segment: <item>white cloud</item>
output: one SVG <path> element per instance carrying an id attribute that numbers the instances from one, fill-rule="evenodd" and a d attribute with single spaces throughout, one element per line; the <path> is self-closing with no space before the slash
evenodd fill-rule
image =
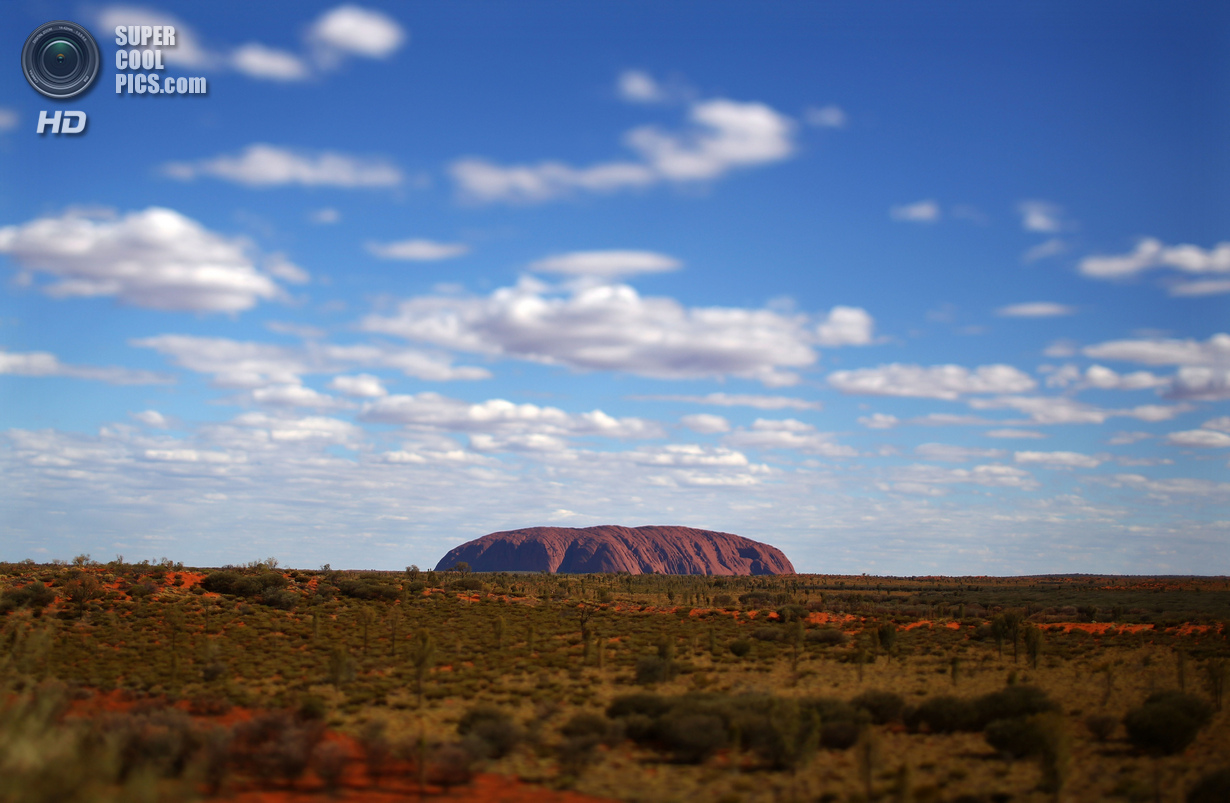
<path id="1" fill-rule="evenodd" d="M 1222 367 L 1230 367 L 1230 334 L 1220 333 L 1211 336 L 1207 341 L 1154 338 L 1110 341 L 1085 347 L 1081 352 L 1086 356 L 1097 359 L 1114 360 L 1154 365 L 1168 365 Z"/>
<path id="2" fill-rule="evenodd" d="M 1197 400 L 1220 400 L 1230 398 L 1230 369 L 1223 368 L 1195 367 L 1184 366 L 1179 369 L 1171 385 L 1168 395 L 1174 398 Z"/>
<path id="3" fill-rule="evenodd" d="M 294 284 L 304 284 L 310 282 L 310 274 L 299 266 L 291 262 L 283 254 L 272 254 L 264 260 L 263 267 L 272 276 Z"/>
<path id="4" fill-rule="evenodd" d="M 765 449 L 790 449 L 828 457 L 855 457 L 859 453 L 850 446 L 834 443 L 831 434 L 817 431 L 814 426 L 792 419 L 778 420 L 756 419 L 750 428 L 740 428 L 723 439 L 728 445 L 738 448 Z"/>
<path id="5" fill-rule="evenodd" d="M 805 121 L 810 125 L 822 128 L 844 128 L 848 123 L 848 114 L 837 105 L 831 104 L 818 108 L 809 108 L 804 115 Z"/>
<path id="6" fill-rule="evenodd" d="M 276 299 L 283 293 L 270 277 L 256 270 L 244 240 L 226 238 L 171 209 L 152 207 L 117 218 L 70 212 L 0 229 L 0 253 L 10 254 L 25 270 L 44 272 L 57 278 L 45 291 L 54 297 L 114 296 L 131 305 L 155 309 L 209 312 L 239 312 L 255 306 L 260 300 Z"/>
<path id="7" fill-rule="evenodd" d="M 683 425 L 695 432 L 702 434 L 724 433 L 730 431 L 730 422 L 725 418 L 718 415 L 700 413 L 682 416 L 680 420 Z"/>
<path id="8" fill-rule="evenodd" d="M 455 161 L 449 169 L 463 198 L 475 202 L 541 202 L 569 195 L 576 191 L 610 192 L 622 189 L 643 187 L 662 182 L 692 182 L 716 179 L 737 168 L 771 163 L 789 158 L 794 152 L 794 121 L 761 103 L 715 99 L 693 103 L 690 108 L 691 129 L 679 133 L 665 132 L 654 126 L 643 126 L 627 132 L 624 142 L 640 157 L 639 161 L 604 162 L 580 169 L 560 162 L 546 161 L 533 165 L 500 166 L 480 158 L 465 158 Z"/>
<path id="9" fill-rule="evenodd" d="M 369 242 L 366 247 L 369 252 L 380 258 L 411 261 L 438 261 L 462 256 L 470 251 L 470 247 L 463 243 L 445 243 L 422 239 L 410 239 L 401 241 L 386 243 Z"/>
<path id="10" fill-rule="evenodd" d="M 1046 201 L 1032 200 L 1022 202 L 1017 206 L 1022 218 L 1022 227 L 1027 231 L 1045 233 L 1054 233 L 1062 230 L 1066 227 L 1062 220 L 1062 208 Z"/>
<path id="11" fill-rule="evenodd" d="M 1068 250 L 1068 246 L 1066 242 L 1059 238 L 1052 238 L 1043 242 L 1028 249 L 1022 256 L 1022 262 L 1029 263 L 1054 256 L 1064 253 Z"/>
<path id="12" fill-rule="evenodd" d="M 1154 238 L 1144 238 L 1137 242 L 1136 248 L 1128 254 L 1109 256 L 1100 255 L 1086 257 L 1080 262 L 1079 269 L 1082 274 L 1093 278 L 1108 279 L 1125 278 L 1156 268 L 1171 268 L 1184 273 L 1230 273 L 1230 242 L 1222 242 L 1209 251 L 1194 245 L 1165 246 L 1161 241 Z"/>
<path id="13" fill-rule="evenodd" d="M 1191 447 L 1214 448 L 1223 448 L 1230 447 L 1230 434 L 1210 429 L 1203 429 L 1174 432 L 1167 435 L 1167 442 L 1173 445 Z"/>
<path id="14" fill-rule="evenodd" d="M 572 252 L 548 257 L 530 264 L 529 269 L 536 272 L 588 277 L 610 280 L 636 275 L 674 271 L 682 267 L 682 262 L 668 255 L 646 251 L 614 250 Z"/>
<path id="15" fill-rule="evenodd" d="M 815 361 L 813 322 L 807 315 L 782 313 L 769 309 L 721 308 L 685 308 L 671 297 L 644 297 L 627 284 L 603 284 L 569 288 L 566 295 L 534 279 L 523 279 L 514 287 L 500 288 L 487 297 L 461 296 L 421 296 L 403 301 L 392 316 L 370 315 L 361 322 L 363 328 L 464 351 L 507 356 L 586 370 L 614 370 L 661 378 L 746 377 L 774 386 L 793 384 L 798 377 L 788 369 L 807 367 Z"/>
<path id="16" fill-rule="evenodd" d="M 239 426 L 256 430 L 273 442 L 286 442 L 290 443 L 311 442 L 343 444 L 354 444 L 362 440 L 363 430 L 348 421 L 330 417 L 312 416 L 299 418 L 283 415 L 272 415 L 262 412 L 249 412 L 234 418 L 233 423 Z"/>
<path id="17" fill-rule="evenodd" d="M 861 308 L 842 306 L 836 306 L 831 309 L 826 318 L 816 327 L 817 343 L 826 346 L 861 345 L 869 344 L 873 341 L 874 321 L 871 315 Z"/>
<path id="18" fill-rule="evenodd" d="M 379 377 L 368 374 L 359 374 L 351 376 L 337 376 L 329 383 L 329 387 L 348 396 L 359 398 L 378 398 L 387 395 L 387 391 Z"/>
<path id="19" fill-rule="evenodd" d="M 719 391 L 704 395 L 667 395 L 633 396 L 632 400 L 681 402 L 731 407 L 736 406 L 744 406 L 764 410 L 780 410 L 784 409 L 807 410 L 823 410 L 823 403 L 791 397 L 749 394 L 726 394 Z"/>
<path id="20" fill-rule="evenodd" d="M 896 416 L 889 414 L 875 413 L 870 416 L 860 417 L 857 419 L 860 424 L 870 429 L 891 429 L 898 425 L 900 421 Z"/>
<path id="21" fill-rule="evenodd" d="M 1002 457 L 1007 453 L 1003 450 L 997 449 L 980 449 L 940 443 L 924 443 L 915 447 L 914 451 L 917 456 L 924 459 L 951 462 L 969 462 L 977 459 Z"/>
<path id="22" fill-rule="evenodd" d="M 141 412 L 131 414 L 133 418 L 148 426 L 153 428 L 164 429 L 169 427 L 169 422 L 160 412 L 153 410 L 146 410 Z"/>
<path id="23" fill-rule="evenodd" d="M 324 338 L 327 334 L 323 329 L 307 325 L 281 321 L 269 321 L 264 325 L 268 330 L 275 333 L 295 336 L 304 339 L 316 340 Z"/>
<path id="24" fill-rule="evenodd" d="M 336 223 L 340 221 L 341 215 L 337 209 L 328 207 L 316 210 L 312 213 L 309 218 L 313 223 L 326 225 Z"/>
<path id="25" fill-rule="evenodd" d="M 1084 386 L 1102 389 L 1135 390 L 1164 387 L 1170 384 L 1170 380 L 1166 378 L 1157 376 L 1147 371 L 1140 371 L 1124 374 L 1120 374 L 1110 369 L 1100 365 L 1092 365 L 1087 368 L 1084 375 Z"/>
<path id="26" fill-rule="evenodd" d="M 251 401 L 258 404 L 276 407 L 300 407 L 316 409 L 334 409 L 348 406 L 349 403 L 339 401 L 333 397 L 297 383 L 287 383 L 266 386 L 253 389 L 247 394 Z"/>
<path id="27" fill-rule="evenodd" d="M 1129 445 L 1140 441 L 1149 439 L 1153 437 L 1150 433 L 1137 431 L 1133 432 L 1127 431 L 1122 431 L 1114 434 L 1107 442 L 1111 445 Z"/>
<path id="28" fill-rule="evenodd" d="M 1128 409 L 1103 409 L 1063 396 L 1054 397 L 1032 396 L 1003 396 L 990 399 L 972 399 L 967 403 L 975 409 L 1014 409 L 1029 416 L 1032 422 L 1038 424 L 1100 424 L 1112 417 L 1128 417 L 1146 421 L 1159 421 L 1168 420 L 1188 409 L 1181 405 L 1170 406 L 1162 405 L 1142 405 Z"/>
<path id="29" fill-rule="evenodd" d="M 1080 345 L 1074 341 L 1066 339 L 1059 339 L 1048 344 L 1044 351 L 1045 356 L 1056 358 L 1065 358 L 1075 356 Z"/>
<path id="30" fill-rule="evenodd" d="M 930 223 L 937 222 L 941 216 L 940 206 L 935 200 L 928 199 L 919 201 L 914 203 L 894 206 L 890 208 L 890 218 L 899 221 Z"/>
<path id="31" fill-rule="evenodd" d="M 1036 488 L 1038 484 L 1027 471 L 1011 466 L 996 464 L 979 465 L 971 469 L 956 468 L 948 469 L 929 464 L 917 464 L 893 470 L 890 475 L 893 481 L 889 488 L 907 493 L 923 493 L 927 495 L 939 495 L 944 491 L 934 487 L 958 484 L 969 484 L 987 487 L 1013 488 L 1027 490 Z"/>
<path id="32" fill-rule="evenodd" d="M 481 367 L 453 366 L 447 357 L 407 349 L 367 344 L 343 346 L 310 342 L 294 348 L 272 344 L 185 335 L 165 334 L 129 341 L 132 346 L 152 349 L 172 359 L 179 366 L 195 372 L 213 375 L 215 385 L 221 387 L 251 389 L 275 385 L 300 385 L 300 375 L 314 373 L 332 373 L 356 366 L 396 368 L 407 375 L 431 381 L 487 379 L 491 374 Z"/>
<path id="33" fill-rule="evenodd" d="M 386 59 L 399 49 L 407 38 L 406 32 L 395 20 L 382 12 L 347 4 L 335 8 L 323 14 L 313 25 L 309 34 L 309 39 L 327 52 L 324 57 L 328 61 L 346 54 L 376 59 Z"/>
<path id="34" fill-rule="evenodd" d="M 1169 295 L 1176 297 L 1200 297 L 1230 293 L 1230 279 L 1223 280 L 1206 280 L 1176 283 L 1169 286 L 1168 291 Z"/>
<path id="35" fill-rule="evenodd" d="M 193 162 L 174 162 L 164 165 L 163 172 L 170 177 L 182 180 L 192 180 L 199 176 L 209 176 L 255 188 L 264 188 L 290 185 L 353 188 L 393 187 L 402 184 L 403 174 L 392 162 L 378 158 L 364 158 L 332 151 L 316 152 L 297 151 L 257 142 L 235 156 L 221 156 Z"/>
<path id="36" fill-rule="evenodd" d="M 89 366 L 63 364 L 55 355 L 48 352 L 11 352 L 0 348 L 0 374 L 33 377 L 64 377 L 99 381 L 117 385 L 164 384 L 174 381 L 169 377 L 152 372 L 113 366 Z"/>
<path id="37" fill-rule="evenodd" d="M 18 113 L 13 109 L 5 107 L 0 107 L 0 133 L 4 133 L 16 129 L 19 119 Z"/>
<path id="38" fill-rule="evenodd" d="M 659 103 L 667 101 L 670 97 L 666 90 L 647 72 L 640 70 L 626 70 L 619 75 L 617 83 L 617 90 L 620 97 L 626 101 L 638 103 Z"/>
<path id="39" fill-rule="evenodd" d="M 1005 439 L 1043 439 L 1048 437 L 1044 434 L 1036 431 L 1010 428 L 1002 428 L 988 431 L 984 434 L 989 437 Z"/>
<path id="40" fill-rule="evenodd" d="M 1041 465 L 1054 468 L 1096 468 L 1102 461 L 1094 457 L 1070 451 L 1036 452 L 1038 451 L 1019 451 L 1014 453 L 1014 461 L 1020 464 L 1030 464 Z"/>
<path id="41" fill-rule="evenodd" d="M 961 366 L 953 365 L 923 366 L 894 363 L 873 368 L 838 371 L 827 376 L 829 384 L 844 393 L 945 399 L 952 400 L 963 394 L 980 393 L 1015 393 L 1034 388 L 1037 384 L 1032 378 L 1012 366 L 1002 364 L 981 366 L 972 371 Z"/>
<path id="42" fill-rule="evenodd" d="M 1216 418 L 1208 420 L 1201 425 L 1202 428 L 1215 430 L 1230 433 L 1230 416 L 1221 416 Z"/>
<path id="43" fill-rule="evenodd" d="M 306 79 L 311 73 L 307 65 L 299 56 L 289 52 L 268 47 L 259 43 L 251 42 L 239 47 L 231 54 L 230 63 L 235 70 L 251 77 L 280 81 L 298 81 Z"/>
<path id="44" fill-rule="evenodd" d="M 445 432 L 462 432 L 470 434 L 472 445 L 481 451 L 507 450 L 558 451 L 566 447 L 566 437 L 597 436 L 616 438 L 655 438 L 663 434 L 660 426 L 654 422 L 636 418 L 616 419 L 599 410 L 578 414 L 570 414 L 557 408 L 515 403 L 500 398 L 474 404 L 428 392 L 415 395 L 389 395 L 365 404 L 360 414 L 360 421 L 394 424 Z"/>
<path id="45" fill-rule="evenodd" d="M 1051 302 L 1027 302 L 1002 307 L 996 310 L 997 315 L 1005 317 L 1018 317 L 1033 318 L 1052 317 L 1073 315 L 1077 311 L 1075 307 Z"/>

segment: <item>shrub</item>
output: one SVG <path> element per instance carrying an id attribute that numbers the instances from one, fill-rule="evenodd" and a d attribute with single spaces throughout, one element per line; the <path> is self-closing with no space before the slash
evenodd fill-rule
<path id="1" fill-rule="evenodd" d="M 985 737 L 989 745 L 998 752 L 1012 758 L 1020 759 L 1040 754 L 1042 747 L 1042 739 L 1037 727 L 1030 717 L 1012 717 L 991 722 L 986 728 Z"/>
<path id="2" fill-rule="evenodd" d="M 491 705 L 479 705 L 471 708 L 463 715 L 457 726 L 457 733 L 464 738 L 463 744 L 476 758 L 501 758 L 511 752 L 522 739 L 521 730 L 507 713 Z"/>
<path id="3" fill-rule="evenodd" d="M 1200 698 L 1180 692 L 1160 692 L 1150 696 L 1143 705 L 1128 712 L 1124 719 L 1129 739 L 1135 747 L 1156 756 L 1176 754 L 1186 748 L 1195 738 L 1198 732 L 1211 718 L 1210 706 Z"/>
<path id="4" fill-rule="evenodd" d="M 1105 742 L 1109 740 L 1115 731 L 1119 723 L 1117 718 L 1107 715 L 1095 715 L 1088 716 L 1085 720 L 1086 727 L 1095 740 L 1099 742 Z"/>
<path id="5" fill-rule="evenodd" d="M 831 722 L 822 722 L 820 734 L 820 745 L 831 750 L 846 750 L 854 746 L 858 741 L 860 735 L 865 727 L 864 723 L 854 720 L 840 720 Z"/>
<path id="6" fill-rule="evenodd" d="M 906 723 L 913 731 L 924 725 L 933 732 L 942 733 L 977 730 L 979 725 L 979 713 L 973 702 L 960 698 L 944 695 L 927 699 L 916 708 L 911 710 L 906 718 Z"/>
<path id="7" fill-rule="evenodd" d="M 614 719 L 628 717 L 632 715 L 640 715 L 655 719 L 671 708 L 671 703 L 667 699 L 655 694 L 645 693 L 636 693 L 615 698 L 608 707 L 606 713 L 607 717 Z"/>
<path id="8" fill-rule="evenodd" d="M 736 639 L 729 644 L 729 649 L 732 654 L 740 658 L 745 657 L 751 650 L 751 642 L 746 639 Z"/>
<path id="9" fill-rule="evenodd" d="M 311 767 L 329 791 L 334 791 L 339 787 L 344 770 L 349 758 L 345 749 L 342 745 L 336 742 L 324 742 L 316 746 L 311 755 Z"/>
<path id="10" fill-rule="evenodd" d="M 1186 796 L 1186 803 L 1223 803 L 1230 798 L 1230 767 L 1224 767 L 1204 775 L 1188 792 Z"/>
<path id="11" fill-rule="evenodd" d="M 904 708 L 904 700 L 901 695 L 894 692 L 875 690 L 869 690 L 858 695 L 851 701 L 852 705 L 867 712 L 873 723 L 880 725 L 899 720 Z"/>
<path id="12" fill-rule="evenodd" d="M 401 592 L 397 585 L 371 578 L 344 578 L 336 581 L 336 586 L 338 593 L 351 598 L 363 600 L 378 600 L 391 601 L 400 598 Z"/>
<path id="13" fill-rule="evenodd" d="M 651 656 L 643 656 L 637 660 L 635 671 L 636 682 L 641 685 L 649 685 L 670 680 L 674 676 L 675 668 L 673 662 L 656 655 Z"/>
<path id="14" fill-rule="evenodd" d="M 295 606 L 298 600 L 298 595 L 288 590 L 280 588 L 268 587 L 262 590 L 258 601 L 267 606 L 282 610 L 290 610 Z"/>
<path id="15" fill-rule="evenodd" d="M 0 597 L 0 615 L 19 608 L 43 609 L 55 599 L 55 593 L 43 583 L 38 581 L 32 581 L 23 587 L 6 589 Z"/>
<path id="16" fill-rule="evenodd" d="M 996 720 L 1060 710 L 1059 706 L 1039 688 L 1034 686 L 1014 685 L 979 697 L 974 702 L 977 712 L 977 730 Z"/>
<path id="17" fill-rule="evenodd" d="M 838 646 L 846 643 L 850 638 L 839 629 L 832 627 L 824 627 L 817 629 L 808 631 L 805 637 L 806 641 L 819 644 L 823 646 Z"/>
<path id="18" fill-rule="evenodd" d="M 453 786 L 465 783 L 470 780 L 473 757 L 471 753 L 461 745 L 453 744 L 443 744 L 435 750 L 427 764 L 426 778 L 432 783 L 443 787 L 446 793 Z"/>
<path id="19" fill-rule="evenodd" d="M 706 713 L 690 713 L 681 707 L 673 710 L 659 723 L 659 733 L 662 743 L 669 749 L 676 760 L 686 763 L 699 763 L 718 750 L 726 746 L 728 737 L 724 722 L 719 716 Z"/>
<path id="20" fill-rule="evenodd" d="M 752 638 L 761 641 L 768 641 L 772 642 L 784 640 L 786 634 L 782 628 L 770 626 L 756 628 L 752 634 Z"/>

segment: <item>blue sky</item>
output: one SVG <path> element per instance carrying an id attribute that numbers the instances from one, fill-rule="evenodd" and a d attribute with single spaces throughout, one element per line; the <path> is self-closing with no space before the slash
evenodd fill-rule
<path id="1" fill-rule="evenodd" d="M 49 19 L 71 18 L 95 32 L 105 65 L 91 93 L 64 103 L 42 99 L 14 67 L 0 85 L 0 558 L 166 557 L 207 566 L 276 556 L 287 565 L 390 568 L 432 564 L 452 546 L 491 531 L 537 525 L 680 524 L 733 532 L 781 546 L 801 571 L 895 574 L 1222 573 L 1230 572 L 1230 118 L 1230 13 L 1220 4 L 754 3 L 166 3 L 154 6 L 32 2 L 6 6 L 2 47 L 16 54 L 28 32 Z M 176 25 L 178 44 L 164 50 L 167 75 L 208 79 L 206 96 L 115 94 L 115 25 Z M 89 129 L 78 137 L 34 134 L 40 109 L 85 110 Z"/>

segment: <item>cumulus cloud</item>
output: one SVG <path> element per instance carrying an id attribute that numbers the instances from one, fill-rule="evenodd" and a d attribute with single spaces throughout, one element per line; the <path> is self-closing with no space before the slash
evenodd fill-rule
<path id="1" fill-rule="evenodd" d="M 48 352 L 11 352 L 0 348 L 0 374 L 33 377 L 64 377 L 100 381 L 116 385 L 168 384 L 174 380 L 164 374 L 113 366 L 90 366 L 63 364 L 55 355 Z"/>
<path id="2" fill-rule="evenodd" d="M 818 108 L 809 108 L 804 115 L 805 121 L 810 125 L 822 128 L 845 128 L 848 123 L 848 114 L 837 105 L 831 104 Z"/>
<path id="3" fill-rule="evenodd" d="M 408 349 L 368 344 L 344 346 L 313 342 L 293 347 L 247 341 L 172 334 L 165 334 L 129 341 L 134 347 L 154 349 L 187 370 L 212 375 L 214 384 L 219 387 L 252 389 L 276 385 L 299 385 L 302 374 L 331 373 L 358 366 L 395 368 L 410 376 L 432 381 L 487 379 L 491 374 L 483 368 L 453 365 L 447 357 Z"/>
<path id="4" fill-rule="evenodd" d="M 1026 374 L 1011 366 L 1001 364 L 982 366 L 972 370 L 956 365 L 923 366 L 895 363 L 872 368 L 838 371 L 828 375 L 828 384 L 844 393 L 855 394 L 931 398 L 953 400 L 964 394 L 985 393 L 1014 393 L 1033 389 L 1037 383 Z"/>
<path id="5" fill-rule="evenodd" d="M 1032 422 L 1038 424 L 1100 424 L 1112 417 L 1127 417 L 1152 422 L 1168 420 L 1189 409 L 1181 405 L 1141 405 L 1126 409 L 1106 409 L 1087 404 L 1065 396 L 1001 396 L 989 399 L 978 398 L 969 400 L 969 405 L 975 409 L 1013 409 L 1029 416 Z"/>
<path id="6" fill-rule="evenodd" d="M 1152 338 L 1110 341 L 1086 347 L 1082 350 L 1085 355 L 1097 359 L 1115 360 L 1155 365 L 1190 365 L 1230 367 L 1230 334 L 1219 333 L 1211 336 L 1207 341 Z"/>
<path id="7" fill-rule="evenodd" d="M 251 144 L 238 155 L 227 155 L 191 162 L 172 162 L 164 165 L 163 171 L 167 176 L 184 181 L 206 176 L 236 183 L 252 188 L 264 188 L 293 185 L 314 187 L 369 188 L 400 186 L 404 178 L 400 169 L 390 161 L 381 158 L 356 156 L 332 151 L 313 152 L 292 150 L 264 143 Z"/>
<path id="8" fill-rule="evenodd" d="M 230 60 L 231 66 L 237 71 L 252 77 L 285 82 L 305 80 L 310 74 L 309 66 L 298 56 L 286 51 L 268 47 L 255 41 L 241 46 L 231 53 Z"/>
<path id="9" fill-rule="evenodd" d="M 329 65 L 344 56 L 357 56 L 375 59 L 386 59 L 399 49 L 407 39 L 407 34 L 398 22 L 382 12 L 346 3 L 327 12 L 320 16 L 310 29 L 309 38 L 321 51 L 317 54 Z"/>
<path id="10" fill-rule="evenodd" d="M 1168 395 L 1173 398 L 1196 400 L 1215 400 L 1230 399 L 1230 369 L 1223 368 L 1195 367 L 1184 367 L 1179 369 L 1171 384 Z"/>
<path id="11" fill-rule="evenodd" d="M 1065 225 L 1062 219 L 1062 208 L 1057 205 L 1045 201 L 1035 200 L 1030 200 L 1019 203 L 1018 208 L 1022 221 L 1022 228 L 1027 231 L 1043 233 L 1054 233 L 1064 229 Z"/>
<path id="12" fill-rule="evenodd" d="M 1068 250 L 1068 246 L 1066 242 L 1059 238 L 1052 238 L 1028 249 L 1022 256 L 1022 262 L 1029 263 L 1064 253 Z"/>
<path id="13" fill-rule="evenodd" d="M 1201 426 L 1204 429 L 1210 429 L 1225 432 L 1230 432 L 1230 416 L 1222 416 L 1205 421 Z"/>
<path id="14" fill-rule="evenodd" d="M 1172 379 L 1159 376 L 1147 371 L 1139 371 L 1121 374 L 1104 366 L 1096 365 L 1088 366 L 1083 373 L 1076 365 L 1066 364 L 1053 371 L 1046 381 L 1047 387 L 1062 387 L 1075 386 L 1080 389 L 1091 388 L 1106 390 L 1134 390 L 1170 387 Z"/>
<path id="15" fill-rule="evenodd" d="M 889 213 L 891 219 L 898 221 L 929 223 L 937 222 L 941 216 L 940 206 L 935 200 L 927 199 L 909 204 L 899 205 L 891 207 Z"/>
<path id="16" fill-rule="evenodd" d="M 617 82 L 617 90 L 619 95 L 623 100 L 636 103 L 662 103 L 670 99 L 670 94 L 648 72 L 641 70 L 625 70 L 619 76 Z"/>
<path id="17" fill-rule="evenodd" d="M 837 306 L 832 308 L 825 319 L 819 323 L 816 329 L 818 343 L 825 346 L 866 345 L 873 341 L 874 321 L 871 315 L 861 308 L 842 306 Z"/>
<path id="18" fill-rule="evenodd" d="M 1173 283 L 1168 288 L 1169 295 L 1176 297 L 1200 297 L 1230 293 L 1230 279 L 1222 280 L 1205 280 Z"/>
<path id="19" fill-rule="evenodd" d="M 549 257 L 530 263 L 531 271 L 572 276 L 589 277 L 610 280 L 641 274 L 648 274 L 674 271 L 682 267 L 682 262 L 667 255 L 646 251 L 618 250 L 572 252 Z"/>
<path id="20" fill-rule="evenodd" d="M 858 451 L 849 446 L 833 442 L 831 433 L 821 432 L 811 425 L 794 419 L 776 420 L 756 419 L 750 428 L 738 428 L 723 440 L 732 447 L 770 450 L 787 449 L 829 457 L 853 457 L 858 455 Z"/>
<path id="21" fill-rule="evenodd" d="M 365 246 L 369 252 L 382 259 L 413 261 L 436 261 L 454 258 L 467 254 L 471 249 L 467 244 L 438 242 L 424 239 L 410 239 L 401 241 L 385 243 L 370 242 Z"/>
<path id="22" fill-rule="evenodd" d="M 823 403 L 791 397 L 770 395 L 744 394 L 727 394 L 720 391 L 703 395 L 665 395 L 631 396 L 631 400 L 681 402 L 730 407 L 744 406 L 764 410 L 780 410 L 784 409 L 807 410 L 823 410 Z"/>
<path id="23" fill-rule="evenodd" d="M 155 309 L 207 312 L 239 312 L 282 295 L 282 291 L 270 277 L 256 269 L 247 243 L 239 239 L 224 237 L 171 209 L 152 207 L 120 217 L 97 216 L 71 211 L 64 214 L 0 228 L 0 253 L 9 254 L 24 270 L 49 274 L 56 279 L 44 290 L 55 298 L 113 296 L 130 305 Z"/>
<path id="24" fill-rule="evenodd" d="M 542 202 L 578 192 L 609 192 L 667 182 L 693 182 L 717 179 L 734 169 L 782 161 L 794 154 L 794 122 L 763 103 L 714 99 L 692 103 L 688 114 L 693 127 L 681 132 L 666 132 L 653 125 L 635 128 L 625 134 L 625 144 L 638 155 L 639 160 L 606 162 L 580 168 L 551 160 L 529 165 L 502 166 L 477 157 L 458 159 L 449 169 L 462 197 L 473 202 Z"/>
<path id="25" fill-rule="evenodd" d="M 948 469 L 929 464 L 917 464 L 896 469 L 890 473 L 891 483 L 886 484 L 885 489 L 906 493 L 928 495 L 943 495 L 945 486 L 970 484 L 985 487 L 1012 488 L 1026 490 L 1036 488 L 1038 484 L 1029 472 L 1015 467 L 999 464 L 989 464 L 976 466 L 971 469 L 958 468 Z"/>
<path id="26" fill-rule="evenodd" d="M 702 434 L 724 433 L 730 431 L 730 422 L 723 416 L 701 413 L 682 416 L 681 423 L 692 431 Z"/>
<path id="27" fill-rule="evenodd" d="M 583 370 L 613 370 L 660 378 L 747 377 L 774 386 L 793 384 L 798 377 L 790 370 L 810 365 L 816 360 L 814 322 L 805 315 L 783 313 L 769 309 L 721 308 L 686 308 L 670 297 L 644 297 L 627 284 L 603 284 L 572 287 L 564 294 L 534 279 L 524 279 L 514 287 L 500 288 L 488 296 L 421 296 L 402 301 L 394 315 L 370 315 L 362 321 L 362 328 L 463 351 L 508 356 Z"/>
<path id="28" fill-rule="evenodd" d="M 924 443 L 915 447 L 914 452 L 916 456 L 924 459 L 948 462 L 969 462 L 979 459 L 1004 457 L 1006 451 L 999 449 L 980 449 L 940 443 Z"/>
<path id="29" fill-rule="evenodd" d="M 1015 317 L 1036 318 L 1066 316 L 1075 314 L 1077 310 L 1074 306 L 1060 304 L 1052 302 L 1027 302 L 1002 307 L 996 310 L 996 314 L 1003 317 Z"/>
<path id="30" fill-rule="evenodd" d="M 1230 434 L 1212 429 L 1201 428 L 1196 430 L 1189 430 L 1170 433 L 1167 437 L 1167 442 L 1173 445 L 1191 447 L 1214 448 L 1221 448 L 1230 447 Z"/>
<path id="31" fill-rule="evenodd" d="M 169 422 L 166 417 L 159 412 L 154 410 L 146 410 L 140 412 L 130 414 L 133 418 L 149 427 L 160 429 L 164 429 L 169 427 Z"/>
<path id="32" fill-rule="evenodd" d="M 412 395 L 388 395 L 365 404 L 359 416 L 361 421 L 401 425 L 431 431 L 467 433 L 472 446 L 481 451 L 560 451 L 567 448 L 567 438 L 597 436 L 615 438 L 653 438 L 663 435 L 658 423 L 637 418 L 615 418 L 599 410 L 578 414 L 571 414 L 557 408 L 515 403 L 500 398 L 474 404 L 429 392 Z"/>
<path id="33" fill-rule="evenodd" d="M 359 374 L 351 376 L 337 376 L 329 383 L 329 387 L 348 396 L 359 398 L 377 398 L 387 395 L 387 391 L 379 377 L 368 374 Z"/>
<path id="34" fill-rule="evenodd" d="M 1156 238 L 1142 238 L 1137 244 L 1135 249 L 1127 254 L 1088 256 L 1079 263 L 1079 272 L 1092 278 L 1105 279 L 1127 278 L 1156 268 L 1168 268 L 1184 273 L 1194 274 L 1213 273 L 1230 273 L 1230 242 L 1223 242 L 1208 250 L 1189 244 L 1168 247 Z"/>
<path id="35" fill-rule="evenodd" d="M 1014 461 L 1020 464 L 1032 464 L 1055 468 L 1094 468 L 1101 464 L 1101 460 L 1091 456 L 1069 451 L 1040 452 L 1036 451 L 1019 451 L 1014 453 Z"/>
<path id="36" fill-rule="evenodd" d="M 889 414 L 875 413 L 870 416 L 859 417 L 857 422 L 870 429 L 891 429 L 898 425 L 900 421 L 896 416 Z"/>
<path id="37" fill-rule="evenodd" d="M 1045 434 L 1032 430 L 1028 430 L 1009 428 L 1004 428 L 987 431 L 985 436 L 1004 439 L 1043 439 L 1047 437 Z"/>

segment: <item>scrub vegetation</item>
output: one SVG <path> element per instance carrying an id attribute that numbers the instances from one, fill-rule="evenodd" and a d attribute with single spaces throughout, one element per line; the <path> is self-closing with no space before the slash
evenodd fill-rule
<path id="1" fill-rule="evenodd" d="M 1062 577 L 1008 578 L 477 574 L 471 572 L 283 570 L 274 559 L 219 569 L 190 569 L 170 561 L 100 564 L 83 555 L 68 564 L 0 564 L 0 802 L 50 801 L 474 799 L 678 801 L 865 801 L 1224 800 L 1230 780 L 1230 718 L 1224 697 L 1230 656 L 1230 582 L 1226 578 Z"/>

